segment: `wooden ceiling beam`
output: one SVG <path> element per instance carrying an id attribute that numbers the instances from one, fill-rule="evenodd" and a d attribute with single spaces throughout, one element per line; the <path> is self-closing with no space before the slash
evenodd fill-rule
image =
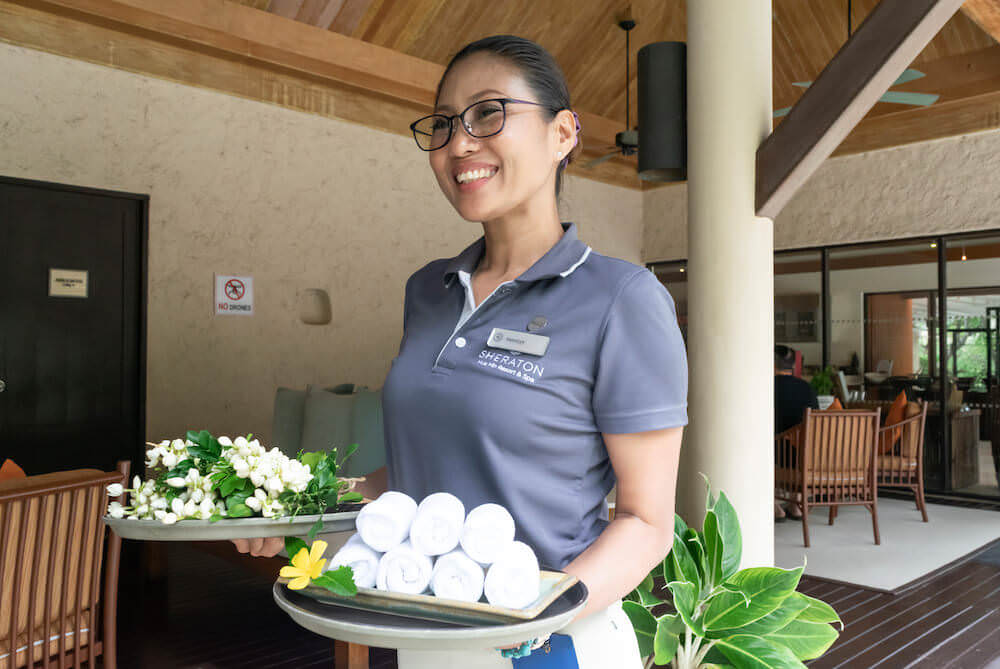
<path id="1" fill-rule="evenodd" d="M 57 6 L 120 23 L 125 28 L 135 28 L 269 64 L 330 79 L 339 83 L 431 109 L 437 83 L 444 71 L 443 66 L 337 33 L 332 30 L 319 30 L 315 27 L 223 0 L 60 0 L 45 0 L 32 4 Z M 605 146 L 613 146 L 619 128 L 616 122 L 588 112 L 579 112 L 581 124 L 585 129 L 584 155 L 599 156 Z M 302 0 L 289 0 L 288 12 L 296 5 L 301 9 Z M 271 10 L 283 0 L 271 0 Z M 339 11 L 347 11 L 348 0 Z"/>
<path id="2" fill-rule="evenodd" d="M 756 156 L 756 215 L 774 219 L 795 193 L 845 139 L 885 92 L 962 5 L 962 0 L 882 0 L 806 91 L 785 119 L 759 147 Z"/>
<path id="3" fill-rule="evenodd" d="M 1000 0 L 966 0 L 962 8 L 963 13 L 970 17 L 973 21 L 996 41 L 1000 43 Z"/>

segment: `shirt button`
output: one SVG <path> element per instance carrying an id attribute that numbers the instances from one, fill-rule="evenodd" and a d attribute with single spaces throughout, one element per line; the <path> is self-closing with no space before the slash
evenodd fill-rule
<path id="1" fill-rule="evenodd" d="M 467 345 L 466 339 L 462 337 L 458 337 L 455 341 L 455 345 L 459 348 L 463 348 Z"/>
<path id="2" fill-rule="evenodd" d="M 499 293 L 504 296 L 508 295 L 512 292 L 512 288 L 508 286 L 505 286 L 500 288 Z"/>

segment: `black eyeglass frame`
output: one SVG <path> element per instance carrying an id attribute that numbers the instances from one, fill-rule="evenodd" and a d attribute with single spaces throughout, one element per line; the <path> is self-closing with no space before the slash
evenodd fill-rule
<path id="1" fill-rule="evenodd" d="M 471 104 L 458 114 L 450 115 L 436 113 L 422 117 L 410 124 L 410 129 L 419 148 L 427 153 L 446 147 L 455 134 L 455 119 L 461 120 L 463 128 L 471 137 L 482 139 L 497 135 L 505 129 L 507 114 L 505 105 L 513 103 L 530 105 L 549 108 L 549 106 L 542 103 L 531 101 L 509 98 L 488 98 Z M 472 132 L 469 124 L 465 121 L 464 116 L 469 110 L 478 105 L 487 102 L 496 102 L 500 103 L 503 115 L 501 126 L 497 131 L 484 135 L 477 135 Z M 417 124 L 432 118 L 441 118 L 447 120 L 449 127 L 449 133 L 447 138 L 440 146 L 433 148 L 425 148 L 421 146 L 418 137 Z M 428 136 L 426 132 L 419 135 Z"/>

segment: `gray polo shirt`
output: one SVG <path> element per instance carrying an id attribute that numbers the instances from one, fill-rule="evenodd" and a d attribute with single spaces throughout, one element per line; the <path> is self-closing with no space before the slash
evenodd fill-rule
<path id="1" fill-rule="evenodd" d="M 578 239 L 574 223 L 565 224 L 562 239 L 520 277 L 501 286 L 475 307 L 469 279 L 486 248 L 482 237 L 454 258 L 435 260 L 413 274 L 405 286 L 404 335 L 382 390 L 389 488 L 420 498 L 444 490 L 458 496 L 469 509 L 486 502 L 497 502 L 510 510 L 516 522 L 517 538 L 533 547 L 544 566 L 561 569 L 586 549 L 608 525 L 606 496 L 616 482 L 602 433 L 631 433 L 686 425 L 687 366 L 685 350 L 670 294 L 648 269 L 597 253 Z M 491 346 L 494 327 L 547 338 L 545 354 L 537 355 L 517 350 L 521 336 L 507 338 L 501 347 Z"/>

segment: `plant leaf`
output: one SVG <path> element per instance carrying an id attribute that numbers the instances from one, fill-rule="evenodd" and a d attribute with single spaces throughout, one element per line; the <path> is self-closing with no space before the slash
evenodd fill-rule
<path id="1" fill-rule="evenodd" d="M 703 621 L 706 630 L 716 630 L 738 628 L 760 619 L 777 609 L 794 592 L 802 573 L 802 567 L 791 570 L 766 567 L 743 569 L 727 581 L 728 588 L 711 597 L 705 610 Z"/>
<path id="2" fill-rule="evenodd" d="M 800 660 L 805 661 L 815 659 L 824 654 L 840 634 L 829 624 L 823 623 L 812 623 L 795 620 L 773 633 L 766 635 L 766 639 L 787 647 Z"/>
<path id="3" fill-rule="evenodd" d="M 796 619 L 803 622 L 816 623 L 839 623 L 843 630 L 843 623 L 834 609 L 828 604 L 820 600 L 808 596 L 802 593 L 796 592 L 792 596 L 807 603 L 807 607 L 805 607 Z"/>
<path id="4" fill-rule="evenodd" d="M 299 537 L 287 536 L 284 539 L 285 549 L 290 561 L 295 555 L 297 555 L 300 550 L 304 548 L 308 551 L 308 547 L 305 541 Z"/>
<path id="5" fill-rule="evenodd" d="M 641 588 L 637 588 L 640 603 L 645 607 L 649 608 L 663 604 L 665 602 L 651 593 L 651 591 Z"/>
<path id="6" fill-rule="evenodd" d="M 647 592 L 651 592 L 654 586 L 653 576 L 647 575 L 643 580 L 637 587 L 640 589 L 646 590 Z"/>
<path id="7" fill-rule="evenodd" d="M 317 578 L 310 581 L 314 584 L 324 588 L 337 595 L 345 597 L 354 597 L 357 593 L 357 587 L 354 581 L 353 572 L 350 566 L 344 565 L 335 570 L 326 571 Z"/>
<path id="8" fill-rule="evenodd" d="M 713 588 L 725 580 L 722 576 L 722 556 L 724 549 L 722 538 L 719 532 L 717 515 L 710 509 L 706 514 L 703 528 L 706 558 L 706 580 L 709 587 Z"/>
<path id="9" fill-rule="evenodd" d="M 247 506 L 241 502 L 234 505 L 228 509 L 229 517 L 234 518 L 251 517 L 255 512 Z"/>
<path id="10" fill-rule="evenodd" d="M 323 528 L 323 520 L 320 516 L 310 528 L 308 535 L 311 540 L 314 540 L 316 536 Z"/>
<path id="11" fill-rule="evenodd" d="M 310 467 L 310 472 L 315 475 L 319 462 L 324 456 L 323 452 L 317 452 L 304 452 L 300 454 L 299 459 L 301 463 Z"/>
<path id="12" fill-rule="evenodd" d="M 741 531 L 737 513 L 725 493 L 720 491 L 719 497 L 712 511 L 716 518 L 718 531 L 723 547 L 721 558 L 721 580 L 725 581 L 738 571 L 742 555 L 742 542 Z"/>
<path id="13" fill-rule="evenodd" d="M 224 519 L 224 518 L 225 517 L 218 513 L 213 513 L 208 520 L 209 520 L 210 523 L 214 523 Z"/>
<path id="14" fill-rule="evenodd" d="M 359 445 L 356 443 L 350 445 L 346 448 L 346 452 L 337 464 L 338 471 L 345 461 L 359 449 Z"/>
<path id="15" fill-rule="evenodd" d="M 699 637 L 705 637 L 705 632 L 701 621 L 696 621 L 694 613 L 698 602 L 698 591 L 693 583 L 675 581 L 667 585 L 673 596 L 673 603 L 674 607 L 686 626 Z"/>
<path id="16" fill-rule="evenodd" d="M 675 656 L 679 646 L 679 638 L 678 634 L 672 631 L 674 622 L 680 622 L 676 616 L 664 616 L 658 620 L 653 643 L 654 656 L 654 663 L 661 665 L 667 665 Z"/>
<path id="17" fill-rule="evenodd" d="M 359 493 L 353 491 L 345 493 L 339 497 L 338 503 L 343 503 L 358 502 L 363 500 L 363 496 Z"/>
<path id="18" fill-rule="evenodd" d="M 657 628 L 657 622 L 653 615 L 642 605 L 631 601 L 623 601 L 622 607 L 632 624 L 636 634 L 641 658 L 654 654 L 654 640 Z"/>
<path id="19" fill-rule="evenodd" d="M 694 587 L 696 592 L 700 594 L 702 587 L 701 579 L 698 568 L 689 551 L 688 547 L 682 537 L 675 534 L 672 548 L 668 557 L 672 560 L 672 568 L 674 576 L 674 580 L 691 583 Z"/>
<path id="20" fill-rule="evenodd" d="M 718 641 L 714 647 L 720 651 L 732 664 L 737 669 L 784 669 L 805 667 L 788 648 L 761 637 L 750 635 L 734 635 Z"/>
<path id="21" fill-rule="evenodd" d="M 808 605 L 805 601 L 791 595 L 774 611 L 765 616 L 738 629 L 722 630 L 712 635 L 719 638 L 736 634 L 749 634 L 757 636 L 766 636 L 784 627 L 793 621 Z"/>

